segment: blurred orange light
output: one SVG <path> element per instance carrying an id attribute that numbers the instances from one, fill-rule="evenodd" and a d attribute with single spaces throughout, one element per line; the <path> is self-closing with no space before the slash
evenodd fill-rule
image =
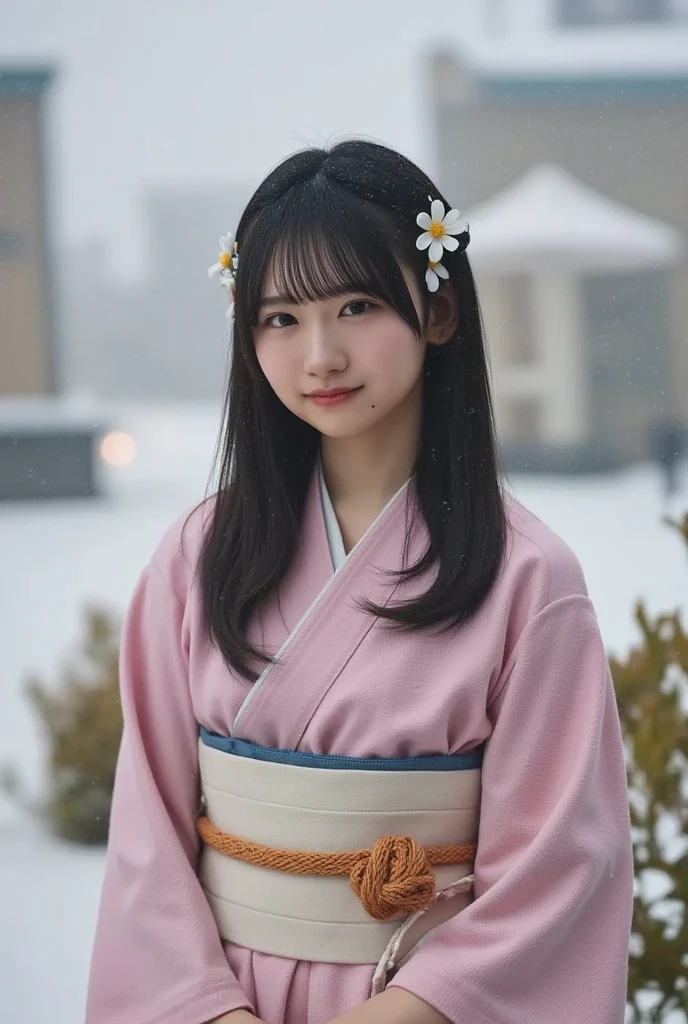
<path id="1" fill-rule="evenodd" d="M 101 458 L 107 465 L 118 468 L 126 467 L 132 463 L 137 453 L 136 443 L 131 435 L 120 431 L 112 431 L 102 437 L 99 448 Z"/>

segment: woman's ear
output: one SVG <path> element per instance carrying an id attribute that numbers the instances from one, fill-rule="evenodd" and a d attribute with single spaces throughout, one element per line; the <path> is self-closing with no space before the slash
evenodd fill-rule
<path id="1" fill-rule="evenodd" d="M 423 334 L 423 339 L 427 344 L 442 345 L 449 341 L 454 334 L 459 324 L 460 312 L 458 297 L 454 288 L 448 284 L 442 284 L 437 292 L 433 294 L 430 300 L 428 323 Z"/>

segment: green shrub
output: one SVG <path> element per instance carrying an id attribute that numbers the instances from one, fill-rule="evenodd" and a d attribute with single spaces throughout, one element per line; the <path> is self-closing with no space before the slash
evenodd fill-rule
<path id="1" fill-rule="evenodd" d="M 625 660 L 610 659 L 626 747 L 636 874 L 632 946 L 630 955 L 628 996 L 634 1024 L 652 1024 L 666 1020 L 671 1011 L 688 1010 L 688 781 L 688 638 L 678 610 L 651 618 L 642 602 L 636 603 L 635 616 L 642 640 L 632 648 Z M 664 520 L 688 542 L 688 514 L 681 523 Z M 645 1011 L 642 993 L 651 993 L 656 1002 Z M 673 854 L 667 850 L 667 826 L 671 827 Z"/>
<path id="2" fill-rule="evenodd" d="M 92 608 L 87 610 L 82 651 L 77 663 L 66 666 L 59 685 L 53 688 L 36 678 L 30 678 L 26 685 L 27 694 L 39 718 L 47 739 L 47 794 L 37 806 L 22 798 L 19 780 L 15 774 L 4 771 L 4 789 L 45 820 L 55 835 L 71 841 L 87 844 L 106 843 L 116 761 L 122 730 L 122 719 L 119 696 L 118 663 L 119 626 L 106 612 Z"/>

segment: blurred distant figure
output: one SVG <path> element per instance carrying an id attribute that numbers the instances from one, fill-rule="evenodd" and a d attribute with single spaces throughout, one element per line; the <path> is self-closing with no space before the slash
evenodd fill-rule
<path id="1" fill-rule="evenodd" d="M 676 494 L 678 487 L 678 479 L 679 467 L 688 447 L 688 429 L 677 417 L 656 422 L 651 429 L 650 444 L 653 459 L 657 462 L 664 479 L 664 496 L 668 499 Z"/>

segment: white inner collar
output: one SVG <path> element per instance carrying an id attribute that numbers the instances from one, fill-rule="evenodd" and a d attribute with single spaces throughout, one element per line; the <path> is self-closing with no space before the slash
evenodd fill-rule
<path id="1" fill-rule="evenodd" d="M 330 495 L 325 481 L 320 460 L 318 466 L 319 487 L 328 543 L 333 566 L 335 572 L 342 566 L 348 557 L 345 547 L 341 531 Z M 353 551 L 372 530 L 401 493 L 410 485 L 410 477 L 389 500 L 381 511 L 352 550 Z"/>
<path id="2" fill-rule="evenodd" d="M 338 570 L 347 558 L 344 542 L 325 480 L 320 463 L 318 468 L 321 499 L 328 542 L 334 570 Z"/>

